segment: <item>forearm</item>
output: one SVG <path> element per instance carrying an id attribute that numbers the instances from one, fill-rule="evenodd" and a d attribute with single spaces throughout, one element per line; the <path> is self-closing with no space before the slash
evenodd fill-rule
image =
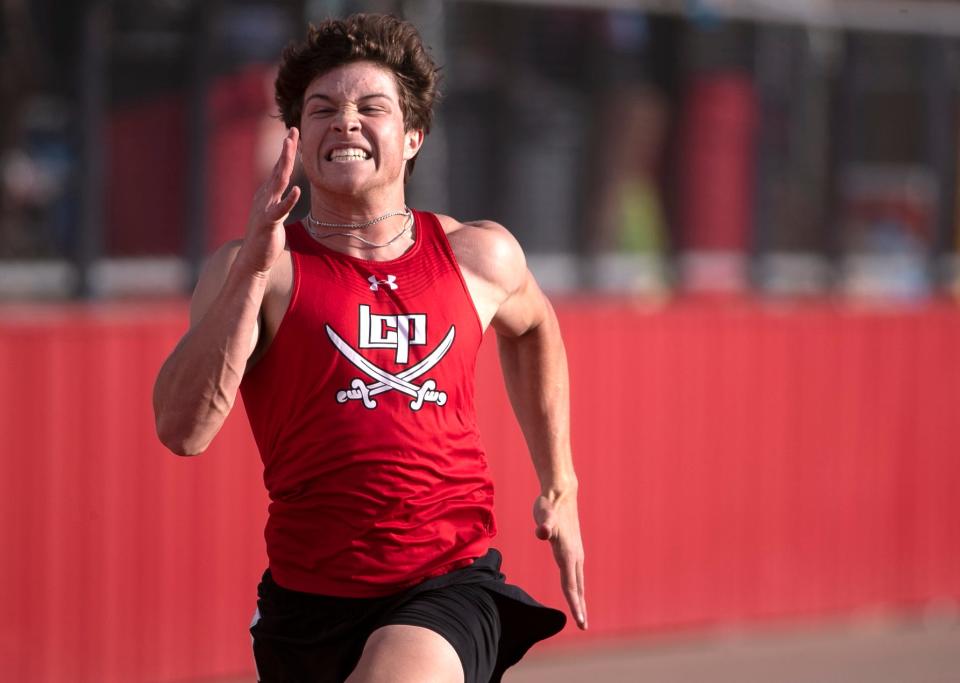
<path id="1" fill-rule="evenodd" d="M 154 389 L 154 407 L 158 434 L 162 442 L 174 452 L 183 455 L 193 455 L 204 451 L 221 427 L 234 404 L 247 362 L 252 350 L 251 345 L 266 286 L 267 276 L 246 271 L 235 263 L 216 297 L 203 316 L 184 337 L 160 370 Z"/>
<path id="2" fill-rule="evenodd" d="M 552 500 L 568 495 L 575 495 L 578 484 L 573 465 L 570 442 L 569 413 L 569 382 L 566 355 L 556 318 L 551 307 L 546 317 L 539 325 L 516 337 L 498 335 L 500 359 L 508 395 L 526 440 L 541 487 L 541 493 Z"/>

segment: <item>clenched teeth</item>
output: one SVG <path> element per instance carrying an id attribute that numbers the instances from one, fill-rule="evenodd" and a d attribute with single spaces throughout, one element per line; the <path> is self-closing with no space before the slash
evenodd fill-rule
<path id="1" fill-rule="evenodd" d="M 328 155 L 328 160 L 333 161 L 346 161 L 365 160 L 370 158 L 369 154 L 363 150 L 358 148 L 346 148 L 334 150 Z"/>

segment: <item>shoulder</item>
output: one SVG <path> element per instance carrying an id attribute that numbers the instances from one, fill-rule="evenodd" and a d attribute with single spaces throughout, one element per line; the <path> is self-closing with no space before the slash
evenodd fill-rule
<path id="1" fill-rule="evenodd" d="M 201 270 L 195 295 L 201 290 L 208 289 L 219 290 L 226 280 L 244 243 L 243 239 L 236 239 L 224 243 L 207 257 Z"/>
<path id="2" fill-rule="evenodd" d="M 241 238 L 225 242 L 208 257 L 202 269 L 191 300 L 191 321 L 193 325 L 200 320 L 226 282 L 231 270 L 244 243 Z M 264 303 L 269 306 L 278 293 L 289 297 L 291 265 L 288 245 L 283 254 L 271 271 L 264 296 Z"/>
<path id="3" fill-rule="evenodd" d="M 212 253 L 208 258 L 206 268 L 211 269 L 222 268 L 225 264 L 228 268 L 232 264 L 243 244 L 243 239 L 234 239 L 223 244 Z"/>
<path id="4" fill-rule="evenodd" d="M 202 318 L 224 284 L 240 249 L 244 241 L 238 239 L 223 244 L 207 258 L 200 273 L 191 301 L 191 321 L 194 325 Z"/>
<path id="5" fill-rule="evenodd" d="M 244 239 L 234 239 L 223 244 L 207 257 L 201 273 L 201 280 L 209 279 L 222 284 L 233 265 L 244 243 Z M 284 254 L 277 262 L 273 270 L 289 261 L 290 246 L 287 242 L 284 250 Z"/>
<path id="6" fill-rule="evenodd" d="M 445 215 L 437 214 L 438 219 L 445 232 L 460 266 L 479 278 L 496 285 L 508 292 L 513 292 L 521 286 L 525 278 L 527 270 L 525 256 L 519 243 L 506 227 L 494 221 L 482 220 L 463 222 Z"/>

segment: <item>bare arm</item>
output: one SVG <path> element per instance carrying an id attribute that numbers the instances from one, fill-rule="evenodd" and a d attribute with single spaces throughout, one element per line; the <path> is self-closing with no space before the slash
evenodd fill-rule
<path id="1" fill-rule="evenodd" d="M 485 255 L 478 261 L 487 281 L 496 284 L 501 294 L 499 304 L 491 322 L 497 334 L 499 354 L 507 392 L 525 438 L 540 484 L 540 494 L 533 505 L 538 539 L 550 541 L 561 575 L 561 583 L 571 611 L 581 629 L 587 628 L 583 572 L 584 555 L 577 508 L 578 481 L 574 469 L 570 442 L 569 413 L 569 388 L 567 360 L 558 322 L 552 307 L 527 268 L 522 250 L 505 229 L 490 223 L 485 228 L 487 247 L 481 250 Z"/>
<path id="2" fill-rule="evenodd" d="M 227 244 L 215 253 L 202 274 L 191 303 L 191 327 L 161 368 L 154 387 L 153 400 L 158 437 L 169 449 L 180 455 L 196 455 L 204 451 L 222 426 L 234 403 L 248 360 L 256 347 L 259 336 L 258 318 L 269 280 L 270 271 L 284 249 L 285 237 L 283 222 L 299 197 L 299 189 L 295 187 L 284 197 L 292 170 L 298 136 L 297 129 L 291 129 L 271 178 L 266 181 L 255 197 L 244 241 Z"/>
<path id="3" fill-rule="evenodd" d="M 234 404 L 247 361 L 256 346 L 259 334 L 258 317 L 266 286 L 266 278 L 253 273 L 235 262 L 241 245 L 232 242 L 220 249 L 212 258 L 204 270 L 191 302 L 191 327 L 162 366 L 155 384 L 153 398 L 158 437 L 169 449 L 179 455 L 195 455 L 203 452 L 218 432 Z"/>
<path id="4" fill-rule="evenodd" d="M 569 387 L 567 361 L 558 321 L 551 305 L 527 270 L 521 287 L 502 305 L 492 323 L 497 333 L 499 355 L 509 397 L 522 429 L 538 476 L 542 495 L 555 499 L 565 495 L 576 495 L 578 482 L 573 468 L 569 426 Z"/>

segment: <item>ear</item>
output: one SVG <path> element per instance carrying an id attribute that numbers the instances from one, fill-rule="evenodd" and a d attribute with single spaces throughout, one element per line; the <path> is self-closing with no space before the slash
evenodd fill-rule
<path id="1" fill-rule="evenodd" d="M 423 143 L 425 136 L 422 129 L 415 129 L 404 132 L 404 144 L 403 159 L 408 160 L 414 158 L 419 151 Z"/>

